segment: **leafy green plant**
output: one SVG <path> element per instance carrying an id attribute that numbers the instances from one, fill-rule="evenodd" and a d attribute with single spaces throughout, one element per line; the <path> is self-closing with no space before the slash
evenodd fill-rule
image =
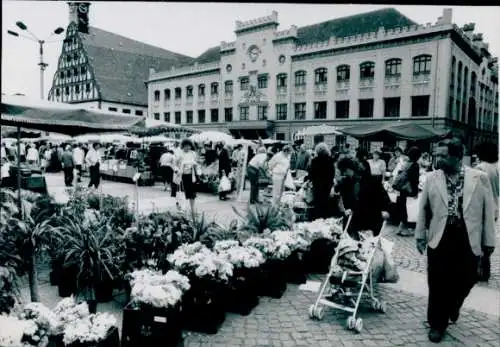
<path id="1" fill-rule="evenodd" d="M 238 240 L 242 237 L 242 233 L 238 231 L 238 225 L 236 220 L 233 220 L 227 228 L 223 226 L 215 223 L 210 227 L 199 237 L 199 241 L 206 246 L 211 250 L 217 241 L 228 240 Z"/>
<path id="2" fill-rule="evenodd" d="M 278 230 L 285 230 L 290 229 L 293 223 L 293 211 L 290 211 L 284 207 L 271 205 L 267 206 L 263 205 L 256 205 L 255 207 L 249 206 L 246 214 L 241 213 L 238 209 L 233 206 L 233 210 L 242 221 L 243 223 L 241 230 L 253 233 L 261 234 L 268 229 L 271 231 Z"/>

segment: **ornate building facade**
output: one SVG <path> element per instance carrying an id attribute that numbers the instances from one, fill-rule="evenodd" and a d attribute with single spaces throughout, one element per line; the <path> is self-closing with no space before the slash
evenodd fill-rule
<path id="1" fill-rule="evenodd" d="M 279 139 L 292 139 L 295 133 L 310 125 L 329 124 L 341 127 L 366 123 L 415 122 L 425 126 L 440 128 L 450 128 L 475 142 L 484 139 L 496 139 L 498 123 L 498 67 L 496 59 L 491 57 L 481 34 L 474 34 L 474 24 L 459 28 L 452 23 L 452 10 L 447 8 L 435 24 L 418 25 L 394 9 L 385 9 L 299 28 L 295 26 L 278 32 L 278 15 L 275 11 L 269 16 L 245 22 L 236 21 L 236 40 L 210 49 L 188 66 L 163 70 L 150 69 L 148 84 L 149 117 L 200 128 L 224 131 L 247 138 L 272 137 Z"/>
<path id="2" fill-rule="evenodd" d="M 140 116 L 147 115 L 148 105 L 147 89 L 143 81 L 147 80 L 150 68 L 167 69 L 173 66 L 180 66 L 190 63 L 193 58 L 172 52 L 93 27 L 88 25 L 88 14 L 90 3 L 73 3 L 69 2 L 69 22 L 58 63 L 57 70 L 53 78 L 53 83 L 48 95 L 49 100 L 59 102 L 80 104 L 92 108 L 121 113 Z"/>

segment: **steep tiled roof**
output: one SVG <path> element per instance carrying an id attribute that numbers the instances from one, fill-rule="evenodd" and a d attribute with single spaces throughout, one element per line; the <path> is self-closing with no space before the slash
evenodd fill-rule
<path id="1" fill-rule="evenodd" d="M 90 26 L 88 34 L 79 33 L 91 64 L 94 71 L 96 80 L 100 88 L 102 100 L 143 105 L 147 105 L 147 89 L 144 83 L 149 77 L 149 68 L 153 68 L 158 71 L 169 70 L 172 66 L 179 67 L 192 63 L 193 58 L 134 40 Z"/>
<path id="2" fill-rule="evenodd" d="M 335 19 L 299 28 L 297 32 L 297 44 L 301 45 L 325 41 L 329 40 L 331 36 L 342 37 L 346 37 L 371 32 L 376 32 L 381 27 L 389 29 L 417 24 L 393 8 L 388 8 Z M 199 63 L 206 63 L 220 60 L 220 46 L 210 48 L 195 60 Z"/>

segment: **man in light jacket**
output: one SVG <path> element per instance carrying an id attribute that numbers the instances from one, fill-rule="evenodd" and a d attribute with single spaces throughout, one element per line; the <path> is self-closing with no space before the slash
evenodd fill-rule
<path id="1" fill-rule="evenodd" d="M 431 342 L 437 343 L 441 341 L 449 323 L 455 323 L 458 319 L 462 304 L 477 281 L 479 257 L 483 254 L 491 254 L 494 250 L 495 238 L 494 206 L 491 189 L 487 176 L 484 172 L 464 166 L 462 162 L 463 154 L 463 146 L 460 139 L 455 138 L 441 141 L 436 148 L 436 170 L 427 174 L 419 205 L 419 211 L 415 234 L 418 251 L 422 254 L 427 248 L 428 266 L 428 282 L 429 292 L 427 318 L 430 328 L 428 337 Z"/>
<path id="2" fill-rule="evenodd" d="M 84 161 L 84 152 L 78 143 L 74 145 L 73 154 L 73 159 L 77 173 L 77 182 L 80 183 L 81 181 L 83 167 Z"/>
<path id="3" fill-rule="evenodd" d="M 279 152 L 273 156 L 269 162 L 269 170 L 272 176 L 272 196 L 273 204 L 279 204 L 281 196 L 285 179 L 290 167 L 290 159 L 292 152 L 292 146 L 287 145 Z"/>

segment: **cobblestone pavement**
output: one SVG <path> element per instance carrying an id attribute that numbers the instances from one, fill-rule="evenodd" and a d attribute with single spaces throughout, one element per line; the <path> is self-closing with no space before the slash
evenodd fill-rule
<path id="1" fill-rule="evenodd" d="M 426 257 L 419 254 L 416 249 L 413 237 L 403 237 L 396 235 L 396 227 L 389 225 L 384 234 L 388 239 L 395 242 L 393 253 L 396 264 L 400 267 L 408 270 L 422 273 L 426 273 Z M 196 202 L 197 210 L 204 213 L 214 219 L 219 223 L 227 226 L 233 219 L 238 218 L 231 207 L 235 206 L 240 212 L 245 210 L 249 192 L 245 190 L 242 201 L 238 201 L 234 198 L 228 201 L 220 201 L 217 196 L 206 194 L 199 194 Z M 155 209 L 163 210 L 175 208 L 175 199 L 171 198 L 169 192 L 164 192 L 161 185 L 150 187 L 139 187 L 139 206 L 141 212 L 149 212 Z M 500 290 L 500 220 L 497 226 L 497 248 L 493 254 L 491 260 L 491 280 L 487 283 L 479 283 L 476 285 L 497 290 Z M 130 184 L 107 181 L 103 181 L 102 188 L 103 193 L 118 196 L 129 196 L 131 201 L 135 198 L 134 186 Z M 62 174 L 47 174 L 47 182 L 50 194 L 65 195 Z M 186 205 L 182 194 L 180 192 L 181 202 Z"/>

